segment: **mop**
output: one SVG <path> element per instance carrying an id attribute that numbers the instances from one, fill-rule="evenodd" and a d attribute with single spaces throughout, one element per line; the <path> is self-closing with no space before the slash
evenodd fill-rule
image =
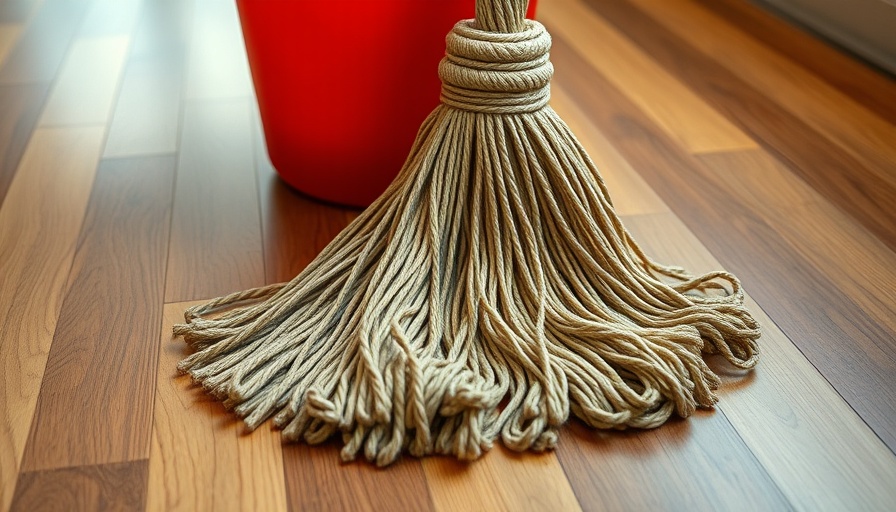
<path id="1" fill-rule="evenodd" d="M 476 459 L 498 439 L 513 450 L 552 450 L 570 413 L 594 429 L 657 428 L 673 414 L 687 418 L 698 407 L 713 407 L 720 382 L 702 356 L 717 353 L 737 368 L 750 369 L 757 363 L 759 326 L 744 306 L 744 294 L 736 277 L 722 270 L 699 276 L 651 261 L 623 227 L 595 165 L 565 124 L 548 104 L 553 68 L 549 60 L 550 37 L 541 24 L 524 18 L 527 0 L 477 0 L 475 19 L 458 22 L 447 37 L 447 51 L 437 70 L 442 81 L 441 103 L 424 121 L 406 161 L 392 185 L 290 282 L 235 293 L 186 310 L 184 323 L 173 328 L 195 351 L 178 365 L 254 429 L 271 417 L 286 439 L 316 444 L 341 435 L 343 461 L 360 455 L 382 467 L 402 455 L 450 454 L 464 460 Z"/>

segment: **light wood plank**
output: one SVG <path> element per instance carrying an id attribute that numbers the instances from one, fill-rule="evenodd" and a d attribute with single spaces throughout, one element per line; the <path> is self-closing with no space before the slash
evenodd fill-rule
<path id="1" fill-rule="evenodd" d="M 761 342 L 762 360 L 754 373 L 744 376 L 733 372 L 721 374 L 725 381 L 719 408 L 795 507 L 802 510 L 886 510 L 896 502 L 896 458 L 755 302 L 747 302 L 764 329 Z M 675 216 L 669 213 L 625 218 L 626 226 L 654 257 L 685 266 L 695 272 L 706 272 L 723 268 Z"/>
<path id="2" fill-rule="evenodd" d="M 432 457 L 424 460 L 423 465 L 435 511 L 474 510 L 501 511 L 575 511 L 581 509 L 556 456 L 553 452 L 541 454 L 528 453 L 518 454 L 497 443 L 495 447 L 476 461 L 468 463 L 445 457 Z"/>
<path id="3" fill-rule="evenodd" d="M 49 87 L 41 83 L 27 85 L 0 85 L 0 205 L 5 197 L 17 169 L 41 110 Z"/>
<path id="4" fill-rule="evenodd" d="M 177 151 L 181 108 L 182 86 L 182 62 L 178 59 L 163 59 L 132 61 L 126 68 L 104 151 L 104 157 L 115 157 L 170 153 Z"/>
<path id="5" fill-rule="evenodd" d="M 172 338 L 173 323 L 183 322 L 183 310 L 196 303 L 165 304 L 161 333 L 161 355 L 157 379 L 151 453 L 149 465 L 147 511 L 197 510 L 234 511 L 251 510 L 278 511 L 287 509 L 280 436 L 267 423 L 251 434 L 245 434 L 245 428 L 239 418 L 226 411 L 220 403 L 207 395 L 202 388 L 193 385 L 189 376 L 177 375 L 176 364 L 190 352 L 183 340 Z"/>
<path id="6" fill-rule="evenodd" d="M 197 15 L 194 17 L 188 62 L 186 97 L 190 99 L 215 99 L 241 97 L 252 97 L 253 90 L 235 2 L 222 2 L 214 0 L 196 0 L 195 7 Z"/>
<path id="7" fill-rule="evenodd" d="M 0 378 L 2 382 L 0 394 L 0 510 L 8 509 L 36 403 L 45 365 L 56 326 L 82 220 L 86 209 L 99 155 L 103 132 L 101 128 L 40 129 L 35 132 L 27 148 L 18 171 L 0 211 L 0 274 L 4 282 L 0 289 Z"/>
<path id="8" fill-rule="evenodd" d="M 143 512 L 146 501 L 145 485 L 147 470 L 147 460 L 143 460 L 112 464 L 85 466 L 24 473 L 17 488 L 12 510 L 25 512 L 66 510 L 70 512 L 106 510 Z"/>
<path id="9" fill-rule="evenodd" d="M 559 81 L 554 81 L 551 90 L 551 105 L 575 134 L 596 165 L 609 191 L 616 213 L 620 215 L 630 215 L 665 212 L 669 209 L 656 194 L 591 122 L 585 114 L 563 88 Z"/>
<path id="10" fill-rule="evenodd" d="M 579 0 L 548 0 L 538 4 L 538 18 L 548 25 L 548 29 L 562 32 L 565 38 L 590 66 L 601 73 L 622 91 L 659 126 L 671 137 L 678 140 L 690 153 L 750 148 L 756 146 L 753 141 L 644 53 Z"/>
<path id="11" fill-rule="evenodd" d="M 691 0 L 630 0 L 676 35 L 736 74 L 749 77 L 750 83 L 778 105 L 811 125 L 833 142 L 839 145 L 885 181 L 896 185 L 896 173 L 891 172 L 896 158 L 896 125 L 891 124 L 799 65 L 767 47 L 759 40 L 727 23 Z M 894 100 L 896 102 L 896 84 L 893 84 Z"/>
<path id="12" fill-rule="evenodd" d="M 217 100 L 201 102 L 188 102 L 185 107 L 179 154 L 173 223 L 166 286 L 166 303 L 214 297 L 264 284 L 264 276 L 261 233 L 252 144 L 252 125 L 249 100 Z"/>
<path id="13" fill-rule="evenodd" d="M 75 41 L 68 56 L 52 89 L 40 121 L 40 125 L 105 124 L 109 119 L 118 85 L 129 41 L 128 36 L 113 36 L 109 37 L 82 38 Z"/>
<path id="14" fill-rule="evenodd" d="M 4 62 L 11 49 L 18 40 L 22 32 L 23 28 L 21 24 L 15 23 L 0 23 L 0 67 Z"/>
<path id="15" fill-rule="evenodd" d="M 152 416 L 152 402 L 158 352 L 156 344 L 146 342 L 158 338 L 169 232 L 174 172 L 174 157 L 105 160 L 100 163 L 69 277 L 68 291 L 63 304 L 43 378 L 28 442 L 21 465 L 23 472 L 74 466 L 114 463 L 148 458 Z M 72 418 L 78 418 L 76 429 L 72 425 Z"/>

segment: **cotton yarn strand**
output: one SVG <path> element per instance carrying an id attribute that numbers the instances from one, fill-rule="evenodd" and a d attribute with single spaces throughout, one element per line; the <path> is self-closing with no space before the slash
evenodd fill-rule
<path id="1" fill-rule="evenodd" d="M 178 365 L 254 429 L 271 417 L 286 439 L 316 444 L 341 434 L 345 461 L 362 456 L 380 466 L 391 464 L 405 451 L 417 457 L 439 452 L 467 460 L 478 458 L 498 438 L 512 450 L 551 450 L 570 412 L 595 429 L 656 428 L 674 413 L 686 418 L 698 407 L 712 407 L 720 381 L 703 360 L 703 354 L 719 354 L 736 367 L 750 369 L 757 363 L 759 327 L 745 307 L 740 282 L 726 271 L 693 277 L 680 268 L 662 266 L 648 258 L 621 224 L 594 163 L 548 103 L 552 68 L 548 58 L 551 40 L 541 23 L 524 19 L 525 0 L 478 0 L 475 20 L 459 21 L 447 38 L 447 53 L 438 70 L 443 83 L 442 103 L 423 123 L 406 163 L 386 192 L 341 233 L 291 282 L 236 293 L 187 310 L 184 323 L 173 328 L 195 351 Z"/>

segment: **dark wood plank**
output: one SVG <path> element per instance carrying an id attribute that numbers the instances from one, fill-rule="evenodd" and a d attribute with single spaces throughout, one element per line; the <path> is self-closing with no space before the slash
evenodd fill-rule
<path id="1" fill-rule="evenodd" d="M 586 0 L 593 9 L 623 32 L 655 60 L 689 86 L 777 157 L 788 164 L 792 170 L 834 204 L 857 219 L 892 248 L 896 248 L 896 210 L 886 207 L 896 202 L 896 177 L 885 163 L 860 160 L 828 139 L 804 121 L 777 106 L 747 82 L 748 77 L 742 78 L 681 40 L 646 14 L 624 0 Z"/>
<path id="2" fill-rule="evenodd" d="M 721 412 L 699 411 L 687 421 L 674 419 L 658 429 L 646 431 L 606 432 L 592 431 L 576 420 L 569 425 L 557 449 L 557 453 L 583 510 L 781 510 L 791 508 L 787 500 L 731 426 Z"/>
<path id="3" fill-rule="evenodd" d="M 2 204 L 19 164 L 36 123 L 47 94 L 48 88 L 47 84 L 32 84 L 28 85 L 14 85 L 0 86 L 0 204 Z"/>
<path id="4" fill-rule="evenodd" d="M 847 53 L 800 29 L 797 25 L 789 23 L 745 0 L 696 0 L 705 7 L 713 11 L 755 38 L 808 69 L 874 112 L 896 124 L 896 81 L 891 77 L 871 67 Z"/>
<path id="5" fill-rule="evenodd" d="M 598 73 L 592 69 L 559 37 L 555 36 L 552 56 L 559 80 L 628 161 L 722 263 L 741 278 L 749 292 L 789 337 L 891 449 L 896 449 L 896 383 L 892 378 L 896 363 L 896 333 L 875 321 L 858 305 L 843 294 L 824 273 L 817 270 L 738 196 L 722 188 L 714 177 L 714 172 L 686 153 L 650 123 L 640 111 Z"/>
<path id="6" fill-rule="evenodd" d="M 26 29 L 0 69 L 0 84 L 16 84 L 40 82 L 46 83 L 53 80 L 67 52 L 70 42 L 77 31 L 85 13 L 88 3 L 62 0 L 44 0 L 35 16 L 28 24 Z"/>
<path id="7" fill-rule="evenodd" d="M 11 510 L 26 512 L 49 511 L 144 511 L 146 501 L 146 480 L 148 461 L 141 460 L 112 464 L 81 466 L 45 471 L 24 472 L 19 479 Z"/>
<path id="8" fill-rule="evenodd" d="M 291 444 L 283 447 L 283 460 L 289 510 L 433 510 L 422 464 L 419 460 L 407 457 L 383 471 L 366 462 L 357 462 L 345 465 L 340 462 L 338 442 L 321 446 Z M 256 116 L 254 135 L 264 233 L 266 277 L 268 284 L 293 279 L 357 214 L 357 210 L 315 201 L 289 188 L 276 174 L 267 157 L 259 123 Z"/>
<path id="9" fill-rule="evenodd" d="M 385 469 L 379 469 L 363 460 L 347 464 L 340 463 L 339 455 L 340 447 L 334 442 L 322 446 L 310 446 L 303 444 L 292 444 L 285 446 L 283 452 L 288 504 L 291 511 L 386 511 L 397 510 L 429 511 L 434 510 L 420 460 L 406 457 Z"/>
<path id="10" fill-rule="evenodd" d="M 249 99 L 186 102 L 184 110 L 178 165 L 175 201 L 165 298 L 166 303 L 211 298 L 240 290 L 262 285 L 264 281 L 262 244 L 252 145 L 252 123 Z"/>
<path id="11" fill-rule="evenodd" d="M 148 458 L 158 346 L 154 341 L 159 335 L 167 243 L 170 220 L 174 159 L 169 156 L 140 159 L 108 160 L 101 162 L 70 274 L 68 293 L 63 304 L 49 356 L 28 443 L 23 457 L 22 471 L 32 471 L 79 465 L 100 464 Z"/>

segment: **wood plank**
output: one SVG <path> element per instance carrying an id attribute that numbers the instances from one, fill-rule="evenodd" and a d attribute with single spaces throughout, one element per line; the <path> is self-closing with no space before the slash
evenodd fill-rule
<path id="1" fill-rule="evenodd" d="M 568 95 L 560 84 L 554 83 L 551 88 L 551 105 L 571 129 L 595 163 L 609 191 L 616 213 L 620 215 L 634 215 L 669 211 L 665 204 L 591 122 L 572 97 Z"/>
<path id="2" fill-rule="evenodd" d="M 125 70 L 120 91 L 112 119 L 103 157 L 116 157 L 168 153 L 177 151 L 181 108 L 183 69 L 182 59 L 176 58 L 149 59 L 129 62 Z"/>
<path id="3" fill-rule="evenodd" d="M 590 430 L 578 421 L 572 422 L 558 446 L 557 454 L 583 509 L 589 510 L 783 510 L 791 508 L 787 500 L 734 430 L 724 415 L 718 412 L 700 411 L 687 420 L 672 420 L 658 429 L 643 431 L 607 432 Z"/>
<path id="4" fill-rule="evenodd" d="M 23 30 L 22 24 L 17 23 L 0 23 L 0 67 L 5 61 L 7 56 L 12 48 L 18 40 Z"/>
<path id="5" fill-rule="evenodd" d="M 190 99 L 215 99 L 253 96 L 253 90 L 235 2 L 221 2 L 214 0 L 196 0 L 194 22 L 188 62 L 186 97 Z"/>
<path id="6" fill-rule="evenodd" d="M 776 51 L 788 57 L 879 115 L 896 124 L 896 103 L 893 99 L 894 81 L 892 77 L 874 69 L 865 63 L 810 34 L 745 0 L 697 0 L 701 5 L 727 20 L 731 24 L 737 26 Z"/>
<path id="7" fill-rule="evenodd" d="M 762 360 L 755 371 L 747 375 L 722 371 L 723 385 L 719 410 L 725 415 L 795 508 L 803 510 L 885 510 L 896 503 L 896 458 L 752 299 L 748 299 L 748 305 L 764 329 L 761 340 Z M 684 266 L 698 273 L 723 268 L 673 214 L 659 214 L 624 218 L 626 226 L 652 256 Z M 723 364 L 714 366 L 725 371 Z M 732 166 L 734 172 L 742 170 Z"/>
<path id="8" fill-rule="evenodd" d="M 66 288 L 67 278 L 94 177 L 103 134 L 100 128 L 36 129 L 0 211 L 0 274 L 4 277 L 0 290 L 0 397 L 0 511 L 9 507 L 47 359 Z"/>
<path id="9" fill-rule="evenodd" d="M 727 268 L 738 275 L 767 313 L 891 449 L 896 448 L 896 383 L 892 378 L 896 358 L 895 333 L 875 321 L 868 313 L 838 290 L 824 273 L 817 271 L 737 195 L 730 194 L 716 182 L 715 173 L 693 157 L 684 153 L 600 75 L 583 62 L 564 40 L 555 36 L 552 58 L 558 71 L 558 80 L 575 96 L 594 122 L 672 209 Z"/>
<path id="10" fill-rule="evenodd" d="M 25 150 L 43 105 L 48 89 L 45 84 L 31 84 L 27 85 L 0 85 L 0 205 L 3 202 Z"/>
<path id="11" fill-rule="evenodd" d="M 765 93 L 755 88 L 742 78 L 693 48 L 625 0 L 587 0 L 593 8 L 631 38 L 633 42 L 675 76 L 686 83 L 707 101 L 758 141 L 771 153 L 788 164 L 791 169 L 833 203 L 857 219 L 892 248 L 896 248 L 896 209 L 887 208 L 896 201 L 896 186 L 829 140 L 806 122 L 769 101 Z"/>
<path id="12" fill-rule="evenodd" d="M 258 200 L 253 162 L 252 129 L 249 100 L 187 102 L 184 111 L 178 165 L 172 235 L 169 254 L 165 302 L 176 302 L 214 297 L 264 284 L 264 274 Z"/>
<path id="13" fill-rule="evenodd" d="M 47 83 L 53 80 L 69 49 L 69 45 L 83 18 L 87 7 L 87 2 L 74 2 L 63 0 L 43 0 L 37 12 L 27 25 L 25 30 L 3 64 L 0 68 L 0 84 L 19 84 L 40 82 Z"/>
<path id="14" fill-rule="evenodd" d="M 266 424 L 248 436 L 241 421 L 226 410 L 199 387 L 192 385 L 190 377 L 178 374 L 175 364 L 189 354 L 184 340 L 172 338 L 172 324 L 183 321 L 183 311 L 193 303 L 165 304 L 161 333 L 161 355 L 157 379 L 151 454 L 149 466 L 147 510 L 217 510 L 260 510 L 269 511 L 286 510 L 286 491 L 284 483 L 280 436 Z"/>
<path id="15" fill-rule="evenodd" d="M 146 502 L 145 485 L 147 469 L 147 460 L 140 460 L 121 463 L 75 467 L 44 471 L 25 472 L 20 479 L 11 511 L 93 511 L 97 510 L 120 511 L 144 511 Z"/>
<path id="16" fill-rule="evenodd" d="M 826 276 L 833 286 L 853 301 L 876 322 L 892 332 L 896 330 L 896 254 L 854 220 L 830 204 L 814 190 L 762 150 L 702 155 L 698 158 L 710 168 L 727 170 L 716 174 L 720 186 L 730 194 L 739 194 L 743 202 L 780 234 L 805 260 Z"/>
<path id="17" fill-rule="evenodd" d="M 896 156 L 896 125 L 891 124 L 807 70 L 767 47 L 757 40 L 721 19 L 691 0 L 629 0 L 684 41 L 737 75 L 750 77 L 750 84 L 763 92 L 770 101 L 807 123 L 859 162 L 882 181 L 892 188 L 896 188 L 896 175 L 892 172 Z M 896 102 L 896 81 L 890 87 L 892 99 Z"/>
<path id="18" fill-rule="evenodd" d="M 538 4 L 538 17 L 554 32 L 561 33 L 582 56 L 589 65 L 599 70 L 671 137 L 678 141 L 691 152 L 719 151 L 755 147 L 756 143 L 743 133 L 654 61 L 648 52 L 642 52 L 622 34 L 603 20 L 580 0 L 552 0 Z"/>
<path id="19" fill-rule="evenodd" d="M 80 38 L 74 41 L 70 52 L 52 89 L 40 121 L 40 125 L 104 124 L 108 121 L 114 102 L 129 41 L 128 36 L 108 36 L 110 37 Z"/>
<path id="20" fill-rule="evenodd" d="M 380 469 L 365 461 L 357 461 L 346 464 L 340 462 L 339 452 L 341 448 L 335 441 L 324 445 L 310 446 L 303 444 L 291 444 L 284 446 L 284 467 L 289 511 L 374 511 L 394 510 L 433 511 L 433 505 L 426 484 L 425 476 L 420 461 L 407 456 L 385 469 Z"/>
<path id="21" fill-rule="evenodd" d="M 184 84 L 185 66 L 191 23 L 190 15 L 191 3 L 179 1 L 156 1 L 145 4 L 133 36 L 130 51 L 103 156 L 127 156 L 171 152 L 177 149 L 182 111 L 181 106 Z"/>
<path id="22" fill-rule="evenodd" d="M 63 304 L 46 367 L 28 442 L 22 461 L 22 471 L 31 471 L 82 465 L 93 465 L 143 459 L 149 456 L 153 390 L 158 357 L 157 346 L 146 341 L 157 339 L 160 321 L 174 174 L 174 158 L 169 156 L 139 159 L 104 160 L 100 164 L 69 278 L 68 291 Z M 78 428 L 72 428 L 71 418 L 78 418 Z"/>
<path id="23" fill-rule="evenodd" d="M 423 465 L 435 510 L 440 511 L 467 510 L 512 511 L 534 511 L 553 510 L 574 511 L 581 509 L 554 451 L 541 454 L 529 453 L 515 453 L 497 442 L 495 447 L 478 460 L 470 463 L 446 457 L 431 457 L 424 460 Z"/>

